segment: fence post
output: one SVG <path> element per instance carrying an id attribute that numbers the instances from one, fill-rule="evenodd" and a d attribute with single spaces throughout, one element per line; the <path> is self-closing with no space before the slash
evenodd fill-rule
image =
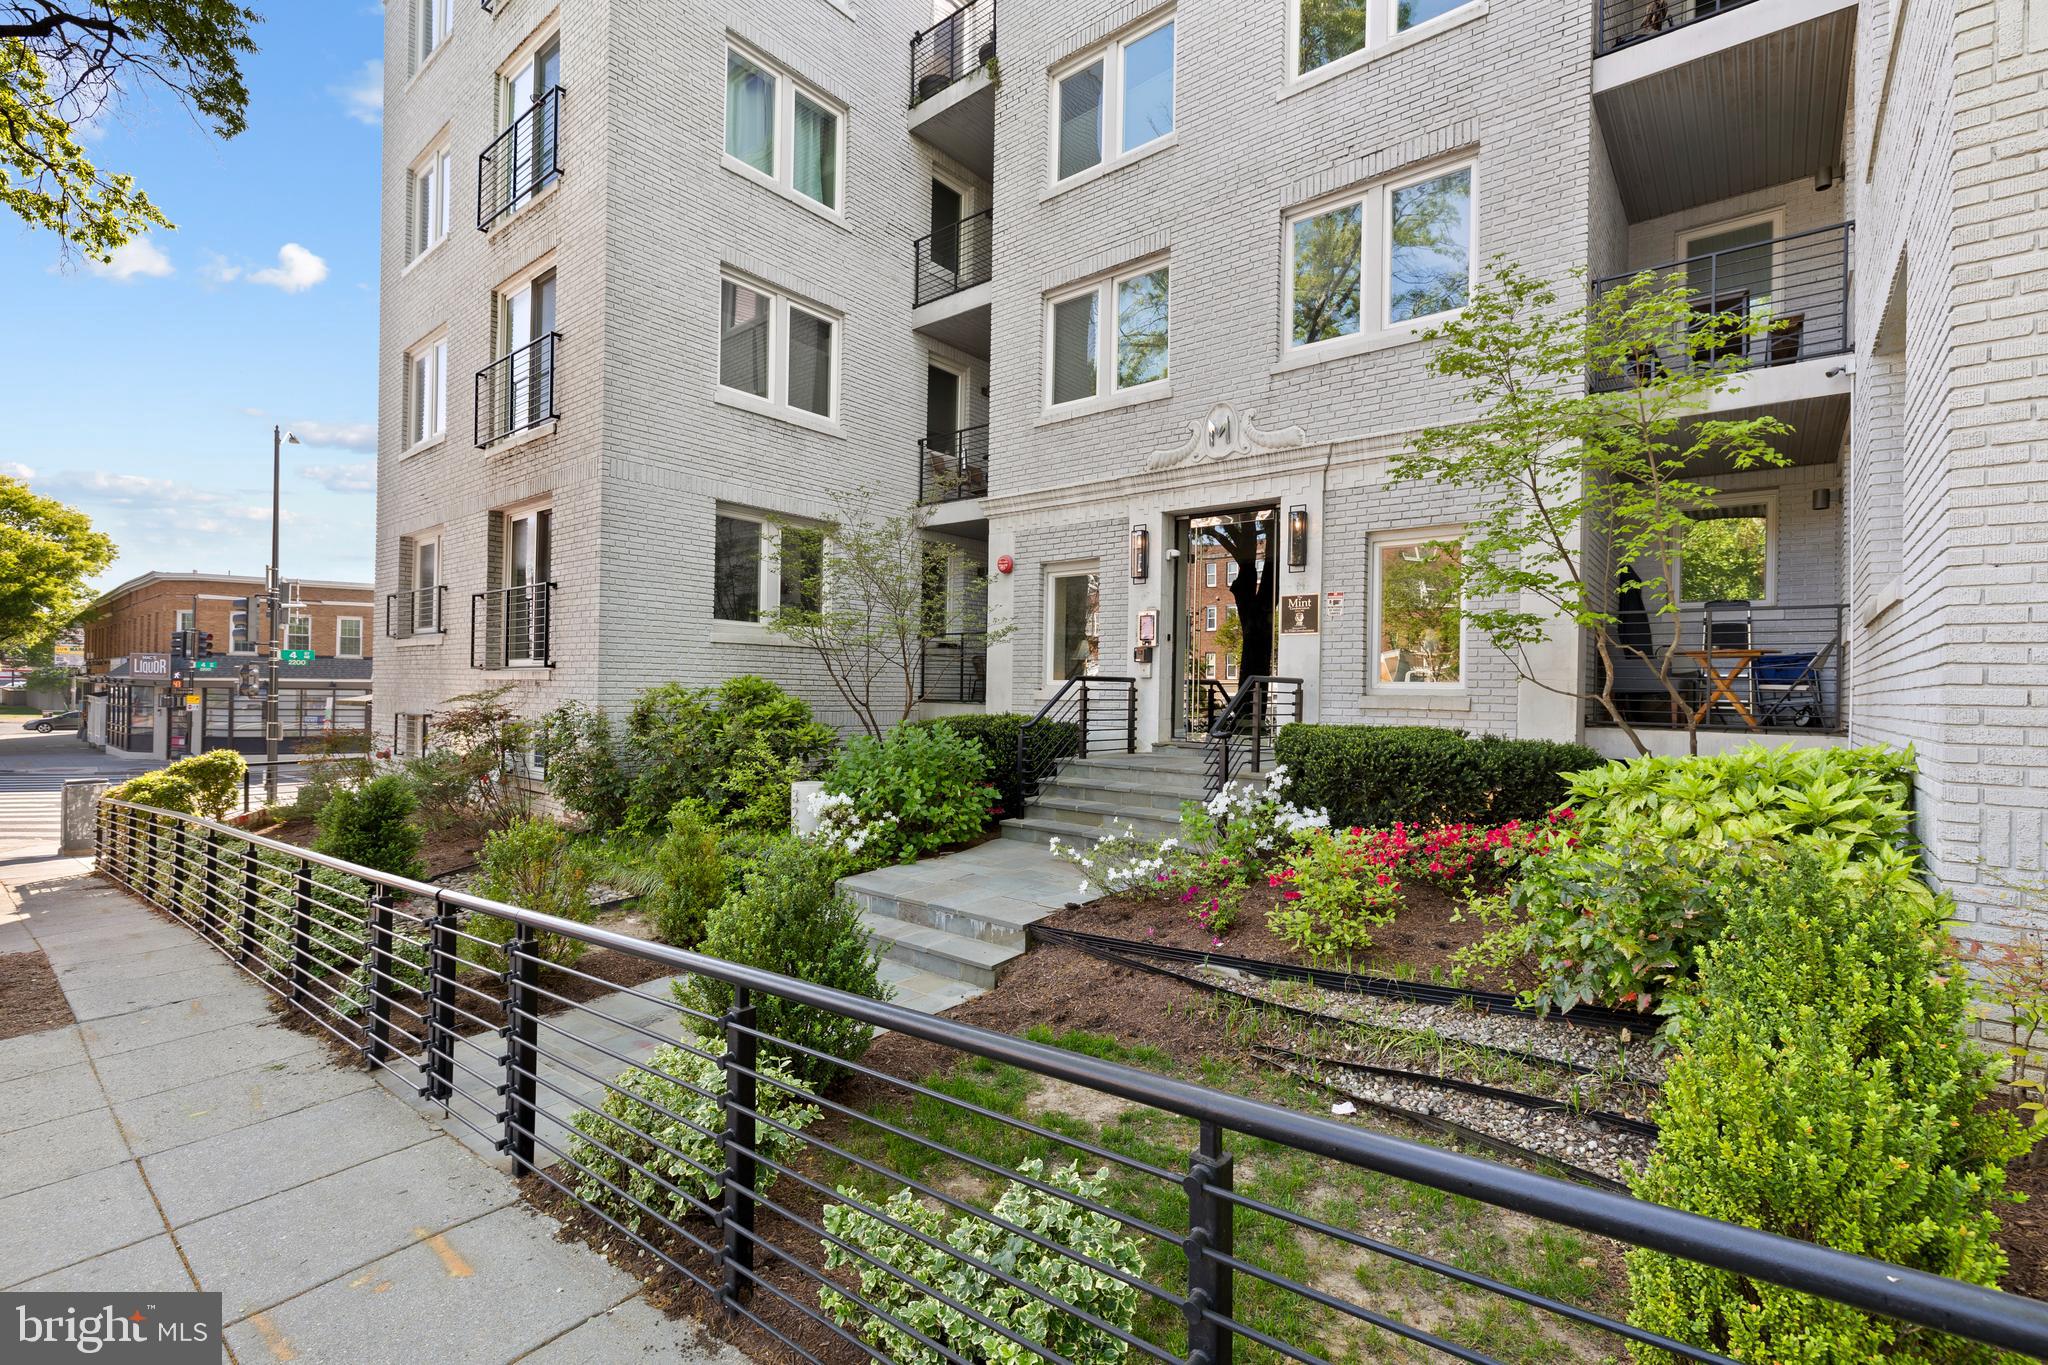
<path id="1" fill-rule="evenodd" d="M 427 1082 L 420 1092 L 424 1098 L 445 1102 L 452 1094 L 455 977 L 457 970 L 456 911 L 440 904 L 437 897 L 436 911 L 430 923 L 429 948 L 429 1013 L 426 1066 Z"/>
<path id="2" fill-rule="evenodd" d="M 390 993 L 396 984 L 392 963 L 393 934 L 391 892 L 380 885 L 373 893 L 369 905 L 369 930 L 366 959 L 366 1005 L 368 1020 L 365 1054 L 367 1066 L 372 1069 L 387 1060 L 392 1053 L 389 1042 L 390 1020 Z"/>
<path id="3" fill-rule="evenodd" d="M 219 893 L 219 863 L 220 837 L 217 831 L 207 830 L 203 861 L 202 886 L 199 910 L 202 934 L 224 947 L 226 939 L 225 931 L 216 922 L 213 916 Z"/>
<path id="4" fill-rule="evenodd" d="M 298 863 L 292 931 L 292 953 L 290 969 L 290 999 L 293 1004 L 305 1007 L 313 964 L 310 928 L 312 916 L 312 876 L 310 863 L 303 859 Z"/>
<path id="5" fill-rule="evenodd" d="M 1234 1272 L 1216 1257 L 1234 1255 L 1234 1204 L 1209 1189 L 1233 1189 L 1233 1157 L 1223 1151 L 1221 1128 L 1212 1121 L 1201 1122 L 1198 1147 L 1184 1181 L 1189 1207 L 1189 1232 L 1183 1247 L 1187 1258 L 1189 1291 L 1186 1309 L 1189 1365 L 1231 1365 L 1235 1333 L 1210 1317 L 1234 1317 Z"/>
<path id="6" fill-rule="evenodd" d="M 240 958 L 244 965 L 253 965 L 256 955 L 260 859 L 258 849 L 252 844 L 244 844 L 239 941 Z"/>
<path id="7" fill-rule="evenodd" d="M 724 1098 L 725 1116 L 721 1263 L 723 1270 L 721 1301 L 732 1311 L 751 1297 L 754 1256 L 754 1193 L 757 1175 L 757 1087 L 758 1039 L 755 1033 L 756 1010 L 747 987 L 735 987 L 733 1003 L 725 1018 L 726 1042 Z"/>
<path id="8" fill-rule="evenodd" d="M 540 945 L 538 932 L 523 923 L 517 925 L 507 948 L 506 1097 L 503 1148 L 511 1154 L 516 1166 L 531 1168 L 535 1160 L 535 1137 L 538 1125 L 536 1098 L 538 1014 L 537 983 Z"/>
<path id="9" fill-rule="evenodd" d="M 1263 767 L 1265 729 L 1270 685 L 1266 683 L 1258 683 L 1254 696 L 1254 714 L 1252 768 L 1256 771 Z"/>
<path id="10" fill-rule="evenodd" d="M 1089 686 L 1085 677 L 1078 680 L 1079 698 L 1079 757 L 1086 759 L 1089 755 L 1089 718 L 1088 714 Z"/>
<path id="11" fill-rule="evenodd" d="M 1135 754 L 1137 741 L 1137 685 L 1133 683 L 1126 688 L 1126 754 Z"/>

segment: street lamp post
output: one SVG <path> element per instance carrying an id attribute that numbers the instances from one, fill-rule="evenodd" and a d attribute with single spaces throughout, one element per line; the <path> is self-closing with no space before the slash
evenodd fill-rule
<path id="1" fill-rule="evenodd" d="M 274 808 L 278 801 L 278 768 L 281 734 L 279 705 L 280 665 L 279 619 L 284 606 L 280 565 L 280 520 L 281 452 L 283 443 L 300 444 L 295 434 L 284 432 L 281 425 L 273 425 L 273 489 L 270 563 L 267 576 L 267 608 L 269 619 L 268 676 L 263 709 L 266 760 L 265 803 L 267 808 Z"/>

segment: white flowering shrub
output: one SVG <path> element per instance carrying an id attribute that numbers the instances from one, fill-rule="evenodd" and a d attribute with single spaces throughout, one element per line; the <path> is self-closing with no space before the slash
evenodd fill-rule
<path id="1" fill-rule="evenodd" d="M 820 791 L 809 800 L 809 811 L 816 824 L 812 838 L 844 856 L 853 864 L 874 861 L 873 851 L 893 841 L 897 817 L 886 811 L 862 812 L 854 797 L 845 793 Z"/>
<path id="2" fill-rule="evenodd" d="M 833 1204 L 824 1209 L 826 1267 L 858 1271 L 860 1296 L 969 1362 L 991 1365 L 1044 1358 L 902 1278 L 909 1277 L 976 1311 L 1013 1334 L 1080 1365 L 1117 1365 L 1129 1352 L 1125 1342 L 1075 1316 L 849 1204 Z M 906 1187 L 882 1207 L 887 1217 L 1118 1328 L 1129 1331 L 1140 1305 L 1138 1288 L 980 1217 L 962 1214 L 947 1229 L 945 1213 Z M 1113 1218 L 1012 1180 L 992 1210 L 996 1217 L 1135 1277 L 1143 1271 L 1140 1245 Z M 820 1292 L 820 1304 L 840 1325 L 859 1332 L 886 1357 L 910 1365 L 936 1365 L 941 1356 L 845 1295 L 828 1289 Z M 1106 1172 L 1084 1177 L 1075 1163 L 1046 1175 L 1042 1161 L 1020 1162 L 1020 1173 L 1090 1199 L 1102 1199 Z M 851 1244 L 896 1272 L 875 1266 L 839 1243 Z M 857 1199 L 857 1190 L 841 1188 L 842 1199 Z"/>

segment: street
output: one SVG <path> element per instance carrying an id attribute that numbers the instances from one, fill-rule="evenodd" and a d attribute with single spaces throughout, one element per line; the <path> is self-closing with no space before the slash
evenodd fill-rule
<path id="1" fill-rule="evenodd" d="M 60 832 L 62 786 L 68 778 L 101 777 L 114 782 L 153 766 L 147 757 L 123 754 L 110 755 L 97 752 L 70 730 L 43 735 L 23 729 L 24 717 L 0 717 L 0 867 L 55 856 Z"/>

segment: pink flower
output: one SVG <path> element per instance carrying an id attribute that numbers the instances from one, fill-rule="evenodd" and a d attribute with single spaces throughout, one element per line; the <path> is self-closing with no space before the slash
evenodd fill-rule
<path id="1" fill-rule="evenodd" d="M 1222 946 L 1222 941 L 1219 936 L 1218 938 L 1212 938 L 1211 948 L 1217 948 Z"/>
<path id="2" fill-rule="evenodd" d="M 1288 901 L 1294 901 L 1302 898 L 1303 893 L 1289 889 L 1283 892 L 1283 900 Z"/>

